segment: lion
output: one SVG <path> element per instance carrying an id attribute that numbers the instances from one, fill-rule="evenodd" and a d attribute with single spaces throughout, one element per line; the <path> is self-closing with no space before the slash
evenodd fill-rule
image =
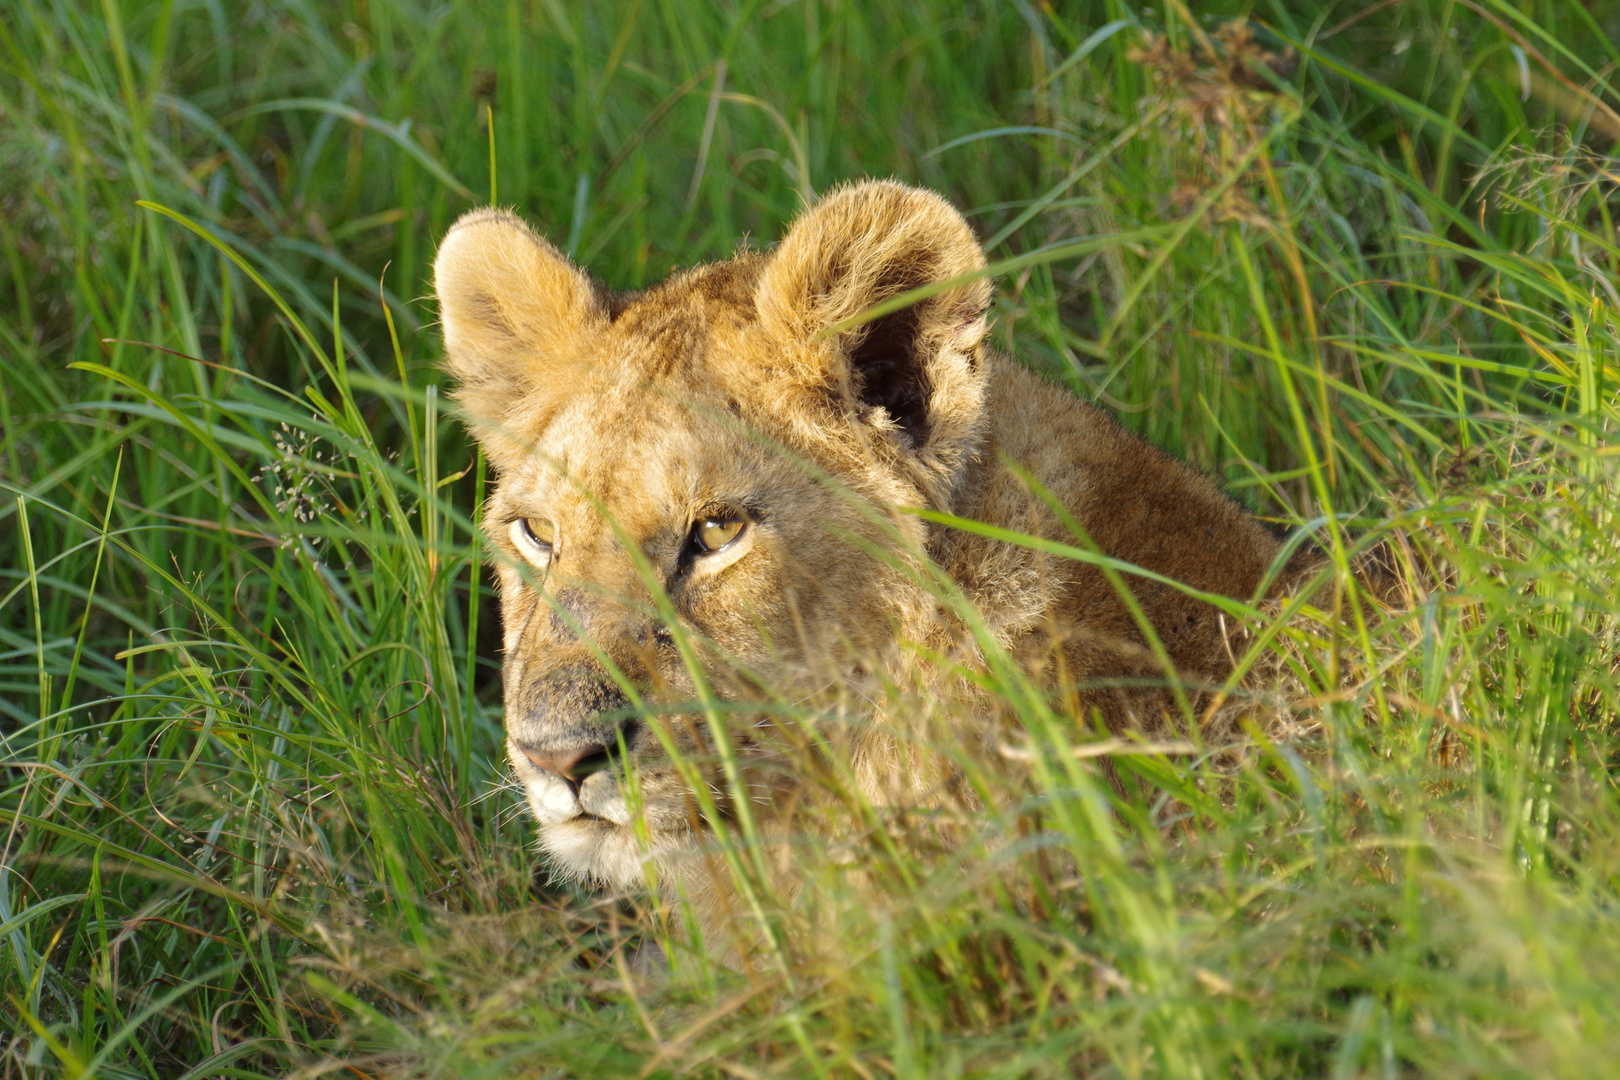
<path id="1" fill-rule="evenodd" d="M 1320 564 L 1307 550 L 1294 551 L 1199 472 L 1127 432 L 1110 416 L 986 345 L 991 288 L 981 247 L 964 218 L 940 195 L 889 181 L 867 181 L 837 189 L 803 212 L 775 249 L 684 271 L 643 292 L 614 292 L 590 278 L 513 214 L 486 208 L 463 215 L 444 237 L 433 268 L 447 360 L 464 414 L 498 476 L 482 515 L 499 571 L 507 750 L 555 873 L 614 889 L 635 889 L 653 877 L 703 893 L 683 864 L 720 817 L 767 816 L 794 779 L 769 768 L 771 729 L 748 704 L 763 697 L 800 702 L 830 693 L 858 709 L 928 649 L 970 655 L 988 636 L 1052 687 L 1064 683 L 1077 725 L 1146 730 L 1180 707 L 1202 708 L 1235 665 L 1230 629 L 1210 595 L 1258 602 Z M 900 742 L 874 714 L 849 748 L 857 781 L 877 804 L 918 788 Z M 1150 573 L 1127 576 L 983 529 L 951 528 L 948 516 L 1092 551 Z M 913 291 L 922 298 L 871 317 L 873 308 Z M 706 781 L 682 759 L 720 763 Z M 965 631 L 961 610 L 972 610 L 979 630 Z"/>

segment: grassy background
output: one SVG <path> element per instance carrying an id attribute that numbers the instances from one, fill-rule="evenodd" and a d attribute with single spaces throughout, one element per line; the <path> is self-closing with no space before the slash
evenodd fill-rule
<path id="1" fill-rule="evenodd" d="M 1614 487 L 1620 244 L 1613 224 L 1620 13 L 1597 1 L 1210 4 L 1150 11 L 1114 3 L 676 2 L 51 3 L 17 0 L 0 29 L 0 906 L 0 1074 L 8 1076 L 526 1075 L 883 1076 L 1596 1076 L 1620 1055 L 1620 843 Z M 1242 500 L 1334 549 L 1386 537 L 1410 597 L 1403 610 L 1365 622 L 1302 612 L 1274 635 L 1292 741 L 1250 740 L 1235 769 L 1177 755 L 1120 758 L 1143 783 L 1124 798 L 1069 750 L 1081 735 L 1001 672 L 994 686 L 1030 732 L 1030 762 L 972 762 L 992 807 L 941 848 L 927 829 L 852 806 L 846 849 L 878 868 L 864 883 L 809 858 L 819 909 L 765 898 L 769 948 L 739 971 L 679 951 L 669 979 L 638 980 L 623 961 L 625 945 L 667 925 L 640 908 L 546 885 L 528 852 L 532 828 L 501 781 L 494 619 L 472 526 L 483 470 L 441 399 L 425 267 L 448 221 L 489 198 L 516 207 L 618 288 L 776 237 L 806 195 L 867 174 L 939 188 L 968 212 L 997 259 L 1033 256 L 1001 278 L 996 334 L 1030 363 L 1115 407 L 1133 428 L 1223 477 Z M 1240 14 L 1256 36 L 1204 44 Z"/>

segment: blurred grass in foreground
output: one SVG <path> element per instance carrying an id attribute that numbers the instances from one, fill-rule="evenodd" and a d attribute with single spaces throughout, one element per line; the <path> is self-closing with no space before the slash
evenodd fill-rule
<path id="1" fill-rule="evenodd" d="M 1615 12 L 1556 2 L 1262 3 L 1244 33 L 1221 3 L 1148 15 L 1113 3 L 956 5 L 798 3 L 553 5 L 19 3 L 0 29 L 0 705 L 5 792 L 0 797 L 0 1068 L 5 1076 L 511 1075 L 1581 1076 L 1601 1075 L 1620 1052 L 1615 580 L 1617 297 Z M 776 236 L 807 194 L 864 174 L 935 186 L 969 211 L 998 260 L 1085 241 L 1089 254 L 1037 258 L 1001 280 L 997 333 L 1019 355 L 1225 479 L 1249 504 L 1334 548 L 1384 537 L 1411 598 L 1405 610 L 1365 623 L 1306 613 L 1279 631 L 1277 700 L 1293 739 L 1250 738 L 1231 767 L 1160 753 L 1116 758 L 1134 793 L 1120 797 L 1005 672 L 995 687 L 1031 734 L 1023 754 L 965 763 L 993 810 L 946 825 L 855 805 L 842 850 L 802 856 L 816 902 L 770 907 L 775 946 L 736 972 L 680 951 L 667 981 L 633 975 L 625 950 L 669 926 L 636 906 L 534 885 L 530 824 L 501 784 L 495 621 L 472 529 L 484 472 L 441 399 L 424 268 L 452 216 L 490 198 L 516 207 L 618 288 Z"/>

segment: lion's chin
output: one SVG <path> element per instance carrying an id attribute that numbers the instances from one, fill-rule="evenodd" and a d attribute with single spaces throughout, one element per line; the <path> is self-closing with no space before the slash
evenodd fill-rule
<path id="1" fill-rule="evenodd" d="M 649 855 L 633 824 L 636 816 L 627 802 L 615 776 L 604 771 L 575 784 L 538 769 L 519 769 L 528 805 L 540 825 L 540 849 L 550 857 L 553 871 L 563 877 L 617 889 L 635 888 L 647 883 L 645 863 Z M 642 814 L 650 823 L 684 821 L 684 799 L 652 797 Z M 666 829 L 651 828 L 654 848 L 664 850 L 679 846 L 685 828 L 673 830 L 676 835 L 660 836 Z M 653 788 L 664 789 L 664 777 L 654 776 Z"/>
<path id="2" fill-rule="evenodd" d="M 540 847 L 551 859 L 555 872 L 572 879 L 586 881 L 612 888 L 628 889 L 643 885 L 646 879 L 643 863 L 643 855 L 633 830 L 604 819 L 585 815 L 566 821 L 541 826 Z"/>

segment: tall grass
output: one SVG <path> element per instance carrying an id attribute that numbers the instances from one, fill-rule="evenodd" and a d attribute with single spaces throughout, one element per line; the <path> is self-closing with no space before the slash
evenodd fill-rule
<path id="1" fill-rule="evenodd" d="M 0 488 L 0 765 L 0 1056 L 6 1076 L 541 1075 L 1595 1076 L 1617 1056 L 1619 830 L 1614 492 L 1620 241 L 1614 230 L 1617 18 L 1598 4 L 1428 0 L 1385 6 L 1171 4 L 1155 15 L 1122 4 L 626 3 L 17 3 L 0 26 Z M 763 896 L 751 958 L 731 968 L 681 946 L 678 914 L 553 884 L 531 854 L 532 827 L 502 783 L 496 617 L 475 532 L 486 470 L 442 398 L 424 268 L 452 216 L 490 198 L 516 207 L 617 288 L 775 238 L 807 196 L 859 175 L 894 175 L 947 192 L 1005 262 L 995 332 L 1018 355 L 1224 479 L 1241 499 L 1334 552 L 1339 580 L 1269 631 L 1268 724 L 1205 754 L 1121 753 L 1107 782 L 1086 731 L 1001 666 L 987 680 L 1021 737 L 1008 753 L 959 759 L 988 810 L 938 821 L 831 799 L 838 850 L 802 855 L 808 900 Z M 1387 612 L 1344 600 L 1350 558 L 1382 539 L 1404 594 Z M 649 980 L 631 958 L 646 938 L 665 942 L 673 971 Z"/>

